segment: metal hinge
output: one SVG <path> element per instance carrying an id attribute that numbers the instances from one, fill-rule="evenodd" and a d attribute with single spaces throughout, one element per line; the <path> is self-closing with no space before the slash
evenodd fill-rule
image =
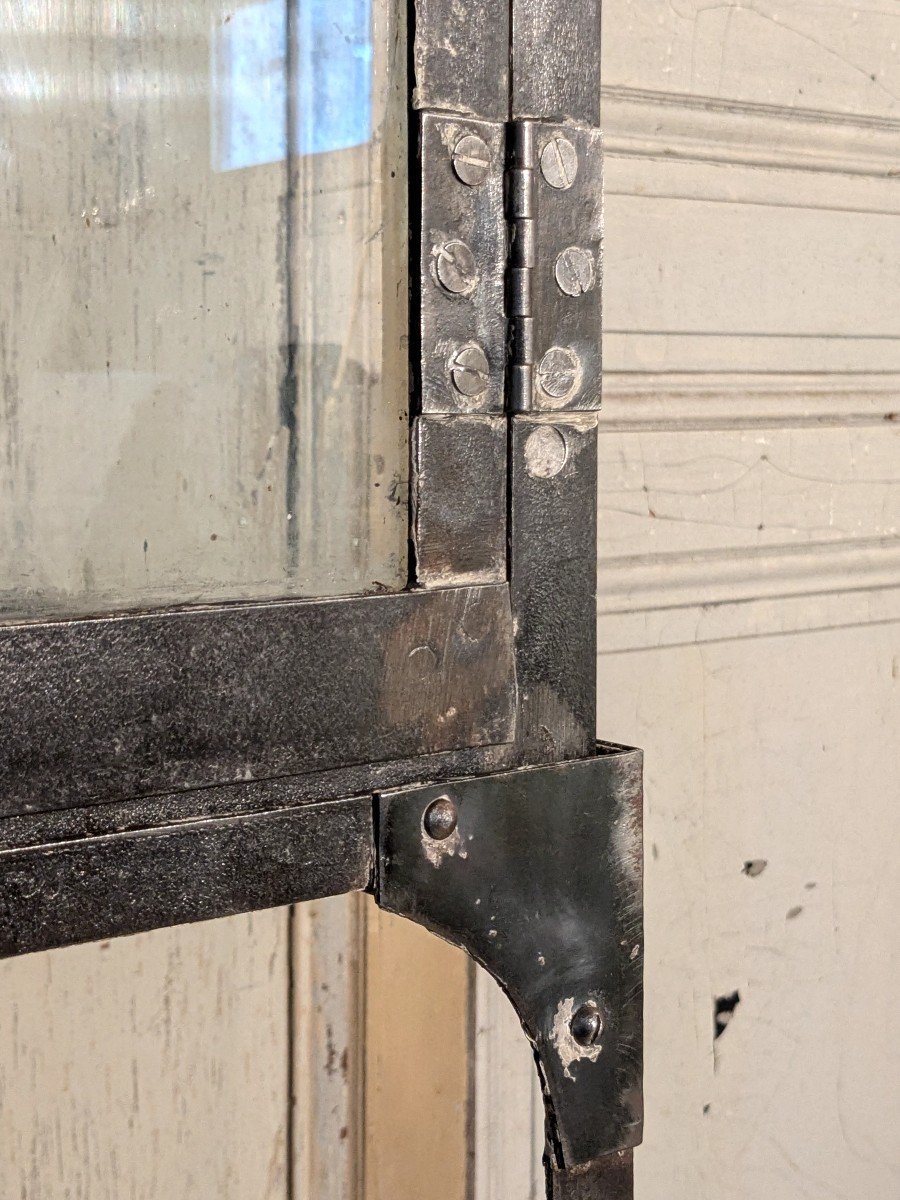
<path id="1" fill-rule="evenodd" d="M 527 120 L 515 122 L 510 128 L 510 164 L 507 175 L 508 212 L 512 226 L 508 272 L 507 307 L 511 327 L 509 377 L 509 400 L 512 411 L 592 410 L 599 407 L 601 371 L 600 346 L 601 299 L 602 165 L 599 131 Z"/>
<path id="2" fill-rule="evenodd" d="M 600 401 L 600 278 L 602 166 L 599 130 L 527 120 L 507 125 L 424 111 L 421 115 L 421 208 L 419 265 L 420 402 L 422 414 L 476 414 L 597 409 Z"/>

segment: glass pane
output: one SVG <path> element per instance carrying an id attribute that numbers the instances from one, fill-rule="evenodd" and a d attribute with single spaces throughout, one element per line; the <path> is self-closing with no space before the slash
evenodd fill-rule
<path id="1" fill-rule="evenodd" d="M 13 618 L 201 601 L 359 592 L 404 586 L 406 574 L 406 383 L 405 48 L 395 0 L 8 0 L 0 6 L 0 357 L 0 617 Z"/>

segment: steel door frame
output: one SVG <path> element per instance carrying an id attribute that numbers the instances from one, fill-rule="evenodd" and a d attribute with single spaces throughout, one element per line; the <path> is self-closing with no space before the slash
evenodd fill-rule
<path id="1" fill-rule="evenodd" d="M 379 821 L 385 792 L 495 776 L 501 800 L 510 771 L 595 758 L 596 408 L 599 403 L 599 263 L 582 302 L 558 273 L 582 222 L 599 226 L 599 0 L 420 0 L 411 7 L 411 362 L 418 401 L 411 423 L 410 580 L 405 592 L 338 599 L 240 603 L 5 626 L 0 635 L 0 955 L 17 954 L 357 890 L 379 890 L 386 876 Z M 586 1142 L 574 1159 L 558 1140 L 548 1159 L 552 1195 L 630 1195 L 630 1148 L 641 1134 L 635 1121 L 614 1145 Z M 546 383 L 546 343 L 574 312 L 577 377 L 566 396 Z M 447 245 L 460 242 L 470 240 L 477 287 L 440 277 Z M 469 155 L 477 183 L 446 140 L 479 138 L 489 158 Z M 573 188 L 558 146 L 580 153 L 581 181 Z M 546 1083 L 551 1118 L 566 1083 Z M 541 156 L 549 146 L 563 168 L 562 184 Z M 640 958 L 627 973 L 632 1006 L 640 980 Z M 622 747 L 605 747 L 598 764 L 629 755 Z M 444 242 L 431 245 L 438 210 Z M 474 345 L 484 359 L 459 356 Z M 632 878 L 627 904 L 640 899 Z"/>

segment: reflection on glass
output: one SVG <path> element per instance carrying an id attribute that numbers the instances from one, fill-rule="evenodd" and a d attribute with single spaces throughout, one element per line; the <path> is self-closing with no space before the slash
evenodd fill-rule
<path id="1" fill-rule="evenodd" d="M 0 261 L 0 615 L 6 619 L 196 601 L 334 594 L 403 586 L 406 570 L 405 192 L 404 55 L 393 0 L 184 0 L 55 0 L 11 0 L 0 7 Z"/>

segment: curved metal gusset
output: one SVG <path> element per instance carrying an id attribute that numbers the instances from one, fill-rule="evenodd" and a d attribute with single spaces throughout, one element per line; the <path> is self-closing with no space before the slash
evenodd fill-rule
<path id="1" fill-rule="evenodd" d="M 377 900 L 383 908 L 413 920 L 465 950 L 497 980 L 510 999 L 535 1050 L 547 1106 L 548 1152 L 551 1173 L 566 1173 L 640 1142 L 642 1127 L 642 754 L 637 750 L 601 744 L 596 757 L 388 793 L 379 796 Z"/>

